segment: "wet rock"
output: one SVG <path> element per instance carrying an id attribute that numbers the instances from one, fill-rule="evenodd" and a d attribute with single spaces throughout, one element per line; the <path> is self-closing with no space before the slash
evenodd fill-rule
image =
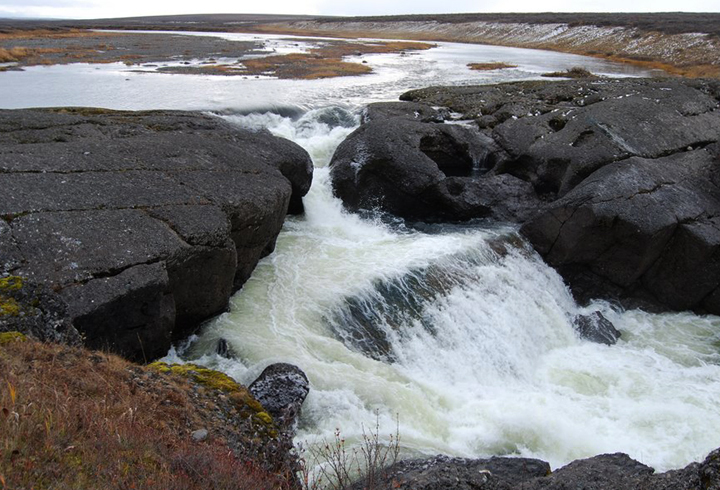
<path id="1" fill-rule="evenodd" d="M 699 477 L 701 484 L 701 488 L 708 490 L 716 490 L 720 489 L 720 449 L 717 449 L 710 453 L 700 465 L 699 470 Z"/>
<path id="2" fill-rule="evenodd" d="M 273 417 L 277 424 L 281 427 L 292 431 L 299 417 L 302 405 L 309 391 L 309 382 L 306 375 L 299 367 L 285 363 L 276 363 L 265 368 L 258 378 L 250 384 L 248 388 L 251 393 Z"/>
<path id="3" fill-rule="evenodd" d="M 235 356 L 230 345 L 225 338 L 220 338 L 217 343 L 216 348 L 216 353 L 220 356 L 229 359 L 233 359 Z"/>
<path id="4" fill-rule="evenodd" d="M 574 325 L 576 330 L 582 338 L 596 343 L 600 343 L 608 345 L 614 345 L 621 336 L 621 334 L 609 320 L 601 313 L 596 311 L 586 315 L 578 315 L 574 320 Z"/>
<path id="5" fill-rule="evenodd" d="M 456 125 L 423 123 L 398 117 L 393 119 L 374 120 L 363 125 L 349 136 L 336 150 L 331 163 L 331 175 L 335 194 L 342 199 L 345 206 L 352 210 L 365 209 L 378 209 L 404 218 L 428 221 L 460 221 L 474 218 L 517 219 L 538 207 L 532 186 L 512 176 L 490 176 L 482 178 L 482 174 L 495 164 L 497 149 L 492 141 L 475 130 Z"/>
<path id="6" fill-rule="evenodd" d="M 437 456 L 427 459 L 401 461 L 391 466 L 381 473 L 372 488 L 383 489 L 444 490 L 449 488 L 461 490 L 509 490 L 515 488 L 523 488 L 526 483 L 537 477 L 544 476 L 550 473 L 550 466 L 545 462 L 539 460 L 526 458 L 507 458 L 495 457 L 488 459 L 453 458 L 445 456 Z M 360 480 L 351 487 L 356 490 L 367 488 L 367 480 Z"/>
<path id="7" fill-rule="evenodd" d="M 409 92 L 400 97 L 411 102 L 445 106 L 467 118 L 474 118 L 504 153 L 488 171 L 488 175 L 511 175 L 532 186 L 539 199 L 537 212 L 509 214 L 509 219 L 523 223 L 522 231 L 545 260 L 562 274 L 580 302 L 599 297 L 616 299 L 629 307 L 640 307 L 657 311 L 691 309 L 704 313 L 720 313 L 720 191 L 720 114 L 718 94 L 720 82 L 712 80 L 600 79 L 592 81 L 527 82 L 475 87 L 435 87 Z"/>
<path id="8" fill-rule="evenodd" d="M 150 360 L 166 353 L 170 340 L 185 337 L 203 320 L 226 309 L 230 294 L 243 285 L 260 259 L 272 251 L 288 210 L 301 212 L 301 198 L 311 185 L 312 165 L 306 151 L 265 131 L 254 132 L 238 129 L 218 118 L 195 113 L 175 112 L 118 112 L 99 109 L 54 109 L 44 110 L 0 111 L 0 188 L 0 273 L 21 275 L 60 294 L 68 304 L 69 318 L 86 338 L 88 345 L 110 349 L 137 360 Z"/>

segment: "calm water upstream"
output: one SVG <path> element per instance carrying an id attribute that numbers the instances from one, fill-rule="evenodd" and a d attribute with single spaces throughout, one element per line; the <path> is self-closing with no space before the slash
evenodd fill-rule
<path id="1" fill-rule="evenodd" d="M 337 144 L 358 125 L 358 108 L 371 101 L 394 100 L 408 89 L 440 84 L 476 84 L 536 78 L 541 73 L 580 65 L 603 75 L 642 76 L 648 72 L 588 58 L 534 50 L 442 43 L 434 50 L 404 55 L 362 56 L 376 72 L 370 76 L 312 81 L 295 81 L 139 73 L 123 65 L 82 65 L 43 67 L 0 74 L 0 107 L 95 106 L 119 109 L 186 109 L 214 111 L 243 127 L 266 128 L 307 148 L 316 165 L 313 187 L 305 199 L 306 215 L 288 219 L 274 253 L 262 261 L 247 284 L 233 297 L 231 311 L 210 322 L 181 357 L 220 368 L 244 383 L 252 380 L 269 363 L 281 361 L 297 364 L 307 373 L 313 387 L 304 407 L 298 439 L 309 443 L 331 437 L 337 427 L 351 444 L 379 419 L 381 436 L 393 433 L 397 415 L 404 455 L 443 453 L 462 456 L 517 455 L 540 457 L 556 467 L 576 458 L 620 450 L 660 470 L 680 467 L 720 446 L 720 317 L 701 317 L 687 313 L 655 315 L 637 311 L 618 311 L 601 302 L 579 309 L 560 278 L 506 226 L 427 227 L 422 232 L 345 213 L 330 189 L 327 165 Z M 585 342 L 575 335 L 571 322 L 576 314 L 600 309 L 623 333 L 622 341 L 611 347 Z M 467 62 L 505 61 L 519 68 L 484 73 L 468 71 Z M 221 359 L 213 353 L 218 337 L 227 338 L 239 359 Z M 275 49 L 293 49 L 280 37 L 262 38 Z M 225 37 L 251 39 L 259 36 L 217 34 Z"/>

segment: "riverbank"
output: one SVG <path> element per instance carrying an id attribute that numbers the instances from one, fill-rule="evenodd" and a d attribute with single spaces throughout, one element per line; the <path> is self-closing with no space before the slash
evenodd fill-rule
<path id="1" fill-rule="evenodd" d="M 254 28 L 259 32 L 363 38 L 408 39 L 426 41 L 446 41 L 549 50 L 594 57 L 656 69 L 661 69 L 670 74 L 689 77 L 720 77 L 720 40 L 716 31 L 720 18 L 719 14 L 707 14 L 715 23 L 698 23 L 693 27 L 688 25 L 680 31 L 664 27 L 662 22 L 652 23 L 653 14 L 643 14 L 638 17 L 649 19 L 645 22 L 624 22 L 620 14 L 605 14 L 602 19 L 583 18 L 583 14 L 549 15 L 518 15 L 517 20 L 510 14 L 497 21 L 490 14 L 487 21 L 482 15 L 432 16 L 410 16 L 379 18 L 327 19 L 290 21 L 259 25 Z M 680 19 L 684 14 L 676 14 Z"/>
<path id="2" fill-rule="evenodd" d="M 109 353 L 40 342 L 15 333 L 0 333 L 0 489 L 36 488 L 109 489 L 236 489 L 273 490 L 295 488 L 295 457 L 290 454 L 291 441 L 281 435 L 274 420 L 245 388 L 221 373 L 188 366 L 172 370 L 162 365 L 138 366 Z"/>
<path id="3" fill-rule="evenodd" d="M 344 18 L 334 17 L 237 15 L 197 15 L 67 21 L 7 21 L 0 24 L 3 30 L 44 28 L 178 30 L 288 34 L 296 35 L 350 38 L 371 38 L 461 42 L 549 50 L 596 57 L 645 67 L 665 70 L 669 74 L 692 77 L 720 77 L 720 13 L 646 13 L 630 14 L 608 13 L 545 13 L 541 14 L 458 14 Z"/>
<path id="4" fill-rule="evenodd" d="M 285 40 L 281 53 L 276 53 L 276 47 L 259 38 L 242 41 L 210 36 L 152 32 L 139 34 L 130 32 L 100 32 L 74 28 L 46 29 L 26 29 L 16 28 L 0 32 L 0 71 L 21 70 L 27 67 L 87 63 L 94 64 L 123 63 L 129 67 L 136 67 L 144 73 L 166 73 L 190 75 L 210 75 L 252 77 L 274 77 L 282 79 L 301 79 L 308 80 L 369 74 L 373 69 L 366 64 L 347 61 L 344 57 L 381 53 L 389 54 L 431 49 L 432 44 L 418 42 L 396 41 L 383 42 L 343 41 L 327 39 Z"/>
<path id="5" fill-rule="evenodd" d="M 135 365 L 109 353 L 40 342 L 15 333 L 0 333 L 0 370 L 4 384 L 0 388 L 0 489 L 28 488 L 119 489 L 128 488 L 190 490 L 200 489 L 311 490 L 322 488 L 322 482 L 304 481 L 308 468 L 298 461 L 289 439 L 281 434 L 276 421 L 247 389 L 222 373 L 191 365 L 170 367 L 161 363 L 148 366 Z M 653 469 L 623 454 L 605 454 L 573 462 L 552 472 L 544 460 L 514 457 L 496 457 L 485 459 L 453 458 L 440 456 L 419 460 L 405 460 L 385 469 L 373 463 L 365 468 L 375 471 L 352 483 L 352 478 L 332 487 L 341 490 L 398 489 L 433 490 L 444 488 L 463 490 L 563 489 L 580 487 L 590 490 L 716 489 L 720 483 L 720 450 L 715 450 L 702 461 L 675 471 L 655 474 Z M 343 451 L 331 458 L 340 473 L 350 469 L 351 459 Z M 344 441 L 329 442 L 327 453 L 346 450 Z M 375 439 L 365 446 L 375 451 L 386 451 Z M 275 391 L 278 401 L 286 402 L 286 395 Z"/>

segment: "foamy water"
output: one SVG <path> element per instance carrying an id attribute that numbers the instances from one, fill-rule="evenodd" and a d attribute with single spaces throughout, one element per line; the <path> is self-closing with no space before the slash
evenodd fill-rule
<path id="1" fill-rule="evenodd" d="M 619 450 L 660 470 L 682 467 L 720 445 L 720 318 L 681 314 L 654 315 L 638 311 L 617 311 L 601 302 L 580 310 L 559 277 L 521 239 L 512 226 L 430 227 L 422 231 L 346 213 L 331 191 L 327 166 L 335 148 L 358 124 L 357 110 L 368 102 L 396 99 L 405 90 L 436 84 L 488 83 L 537 78 L 541 72 L 562 70 L 577 65 L 605 74 L 643 75 L 647 72 L 593 59 L 534 50 L 442 43 L 436 49 L 407 55 L 372 55 L 361 58 L 376 70 L 371 76 L 311 81 L 298 81 L 139 73 L 120 65 L 76 65 L 31 68 L 24 72 L 0 72 L 0 107 L 95 106 L 117 109 L 183 109 L 218 111 L 233 123 L 256 129 L 264 127 L 307 148 L 316 164 L 314 183 L 305 201 L 305 216 L 288 218 L 274 253 L 262 260 L 245 286 L 232 298 L 232 310 L 211 322 L 182 356 L 219 368 L 247 384 L 268 364 L 281 361 L 297 364 L 308 374 L 312 388 L 303 409 L 297 441 L 309 444 L 331 438 L 337 427 L 351 445 L 378 421 L 383 438 L 394 432 L 397 416 L 404 456 L 442 453 L 461 456 L 524 455 L 545 459 L 555 467 L 577 458 Z M 578 339 L 571 324 L 575 315 L 600 309 L 623 333 L 619 344 L 609 347 Z M 467 62 L 508 61 L 519 68 L 484 73 L 467 70 Z M 213 354 L 218 338 L 227 338 L 238 358 L 230 361 Z"/>
<path id="2" fill-rule="evenodd" d="M 618 311 L 601 302 L 579 309 L 559 276 L 534 253 L 510 226 L 435 227 L 424 233 L 347 214 L 332 195 L 327 166 L 333 148 L 351 131 L 347 117 L 338 117 L 337 109 L 312 111 L 296 121 L 272 114 L 228 118 L 247 127 L 268 127 L 276 134 L 293 139 L 309 151 L 317 163 L 313 187 L 305 199 L 306 215 L 289 219 L 278 241 L 275 253 L 262 261 L 244 288 L 232 300 L 232 311 L 213 321 L 185 355 L 219 367 L 244 382 L 251 382 L 267 364 L 283 361 L 297 364 L 308 374 L 312 389 L 303 410 L 298 440 L 308 444 L 331 438 L 337 427 L 350 444 L 360 443 L 363 431 L 379 421 L 381 436 L 393 434 L 397 416 L 404 457 L 440 453 L 463 456 L 516 455 L 539 457 L 557 467 L 577 458 L 618 450 L 660 470 L 682 467 L 718 446 L 720 429 L 720 318 L 686 313 L 655 315 L 637 311 Z M 622 341 L 611 347 L 578 339 L 571 323 L 575 315 L 600 309 L 623 333 Z M 379 355 L 364 349 L 358 338 L 369 338 L 358 326 L 370 326 L 390 347 Z M 217 358 L 212 352 L 219 337 L 227 338 L 239 357 L 236 361 Z M 346 126 L 320 124 L 329 111 Z"/>

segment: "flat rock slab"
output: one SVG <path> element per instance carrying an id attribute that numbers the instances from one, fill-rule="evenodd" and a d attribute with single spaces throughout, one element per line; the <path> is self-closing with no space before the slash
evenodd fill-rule
<path id="1" fill-rule="evenodd" d="M 119 112 L 96 109 L 57 109 L 45 110 L 0 111 L 0 276 L 17 276 L 50 289 L 66 302 L 69 318 L 84 337 L 87 346 L 111 349 L 135 360 L 150 360 L 167 353 L 171 339 L 184 337 L 203 320 L 226 309 L 230 294 L 246 281 L 259 259 L 271 252 L 291 202 L 294 212 L 302 211 L 302 197 L 310 187 L 313 166 L 307 153 L 295 144 L 266 133 L 237 129 L 217 117 L 187 112 Z"/>

